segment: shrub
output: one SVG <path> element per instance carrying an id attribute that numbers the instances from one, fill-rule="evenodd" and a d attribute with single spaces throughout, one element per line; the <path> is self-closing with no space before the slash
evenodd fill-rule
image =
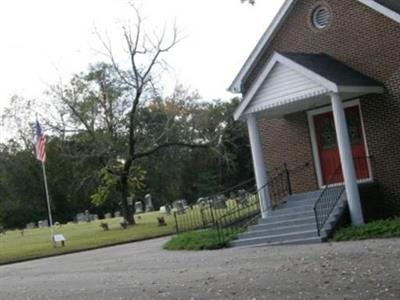
<path id="1" fill-rule="evenodd" d="M 164 245 L 164 249 L 171 250 L 213 250 L 223 248 L 228 246 L 229 241 L 226 241 L 222 243 L 219 240 L 218 231 L 214 229 L 207 229 L 204 230 L 182 233 L 175 236 Z M 230 234 L 228 240 L 232 240 L 237 237 L 237 234 Z"/>
<path id="2" fill-rule="evenodd" d="M 374 221 L 361 226 L 352 226 L 338 230 L 332 239 L 335 241 L 360 240 L 376 238 L 387 238 L 400 237 L 400 217 L 394 219 Z"/>

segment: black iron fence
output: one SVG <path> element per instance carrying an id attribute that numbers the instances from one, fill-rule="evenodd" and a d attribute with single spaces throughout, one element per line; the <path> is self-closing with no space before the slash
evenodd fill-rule
<path id="1" fill-rule="evenodd" d="M 292 193 L 289 170 L 285 163 L 282 167 L 275 169 L 272 173 L 268 174 L 269 178 L 267 185 L 258 190 L 257 189 L 253 178 L 247 181 L 220 193 L 199 199 L 195 205 L 191 205 L 180 209 L 175 209 L 174 215 L 176 230 L 177 234 L 192 231 L 206 229 L 215 229 L 218 233 L 218 239 L 221 244 L 225 243 L 238 233 L 244 230 L 250 224 L 259 218 L 261 214 L 260 209 L 259 194 L 268 188 L 272 203 L 274 207 L 279 205 L 283 198 L 284 198 Z"/>
<path id="2" fill-rule="evenodd" d="M 249 180 L 217 194 L 211 196 L 200 198 L 195 205 L 191 205 L 180 209 L 175 209 L 174 214 L 175 224 L 177 233 L 192 231 L 201 229 L 216 228 L 218 220 L 229 213 L 238 211 L 242 208 L 252 205 L 256 202 L 253 195 L 255 190 L 254 178 Z"/>
<path id="3" fill-rule="evenodd" d="M 234 239 L 250 225 L 257 223 L 257 222 L 261 215 L 259 200 L 258 196 L 260 191 L 265 189 L 265 186 L 262 189 L 255 192 L 249 196 L 250 198 L 244 205 L 228 212 L 224 215 L 219 218 L 216 222 L 215 227 L 218 233 L 218 241 L 220 245 L 224 245 L 230 241 L 230 240 Z"/>
<path id="4" fill-rule="evenodd" d="M 342 168 L 340 164 L 335 171 L 326 183 L 325 187 L 322 192 L 320 196 L 316 202 L 314 206 L 314 210 L 317 227 L 318 231 L 318 235 L 320 235 L 321 231 L 328 220 L 339 201 L 344 194 L 345 190 L 345 186 L 343 182 L 343 177 Z M 372 177 L 372 170 L 373 162 L 372 157 L 353 157 L 354 164 L 357 180 L 361 181 L 371 179 Z"/>

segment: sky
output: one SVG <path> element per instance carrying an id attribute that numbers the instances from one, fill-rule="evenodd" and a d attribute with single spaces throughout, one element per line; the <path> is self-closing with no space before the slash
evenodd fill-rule
<path id="1" fill-rule="evenodd" d="M 1 0 L 0 4 L 0 110 L 6 106 L 10 97 L 15 94 L 28 98 L 40 99 L 49 85 L 57 83 L 61 77 L 65 83 L 74 73 L 85 71 L 89 64 L 106 60 L 105 56 L 101 54 L 102 48 L 95 31 L 108 35 L 117 54 L 122 47 L 121 24 L 133 19 L 133 12 L 126 0 Z M 232 96 L 226 90 L 284 0 L 258 0 L 255 6 L 241 4 L 239 0 L 132 0 L 145 18 L 146 26 L 158 28 L 176 23 L 184 39 L 168 54 L 167 61 L 171 67 L 166 86 L 171 86 L 178 82 L 197 91 L 206 99 L 228 98 Z"/>

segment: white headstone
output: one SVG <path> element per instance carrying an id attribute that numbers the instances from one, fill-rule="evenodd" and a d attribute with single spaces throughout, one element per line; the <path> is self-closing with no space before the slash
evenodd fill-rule
<path id="1" fill-rule="evenodd" d="M 28 223 L 26 226 L 26 229 L 32 229 L 36 228 L 36 227 L 35 223 L 31 222 L 32 223 Z"/>
<path id="2" fill-rule="evenodd" d="M 145 195 L 145 204 L 146 212 L 149 212 L 154 211 L 153 203 L 152 202 L 152 198 L 150 194 L 146 194 L 148 195 Z"/>
<path id="3" fill-rule="evenodd" d="M 40 220 L 42 221 L 38 221 L 38 226 L 39 228 L 43 228 L 48 227 L 48 221 L 46 220 Z"/>
<path id="4" fill-rule="evenodd" d="M 135 212 L 138 213 L 143 213 L 143 205 L 141 201 L 137 201 L 135 204 Z"/>

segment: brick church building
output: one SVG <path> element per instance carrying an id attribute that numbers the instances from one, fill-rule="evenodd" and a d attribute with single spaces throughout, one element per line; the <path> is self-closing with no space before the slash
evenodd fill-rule
<path id="1" fill-rule="evenodd" d="M 267 183 L 284 163 L 290 175 L 291 194 L 323 190 L 329 186 L 343 185 L 353 224 L 362 224 L 366 218 L 400 213 L 400 0 L 286 0 L 278 13 L 237 75 L 229 89 L 232 93 L 241 93 L 244 97 L 234 113 L 235 119 L 245 121 L 248 125 L 257 185 L 260 190 L 261 206 L 264 218 L 274 204 Z M 333 176 L 340 167 L 340 176 Z"/>

